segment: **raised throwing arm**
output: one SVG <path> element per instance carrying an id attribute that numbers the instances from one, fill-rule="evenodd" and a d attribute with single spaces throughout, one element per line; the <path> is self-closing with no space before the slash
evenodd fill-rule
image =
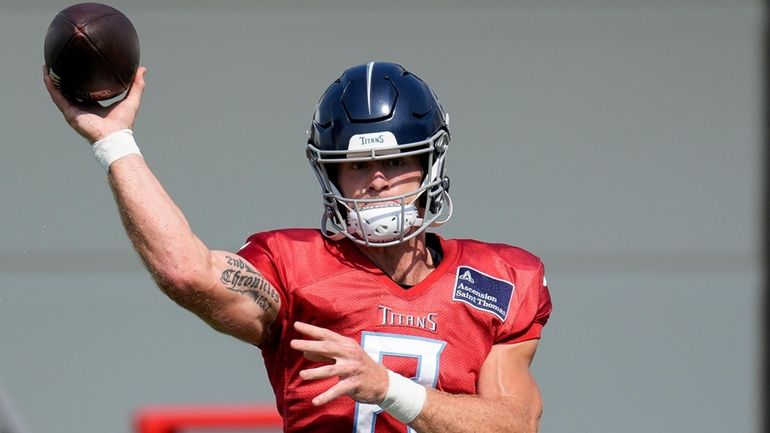
<path id="1" fill-rule="evenodd" d="M 222 251 L 211 251 L 193 232 L 183 214 L 170 197 L 139 154 L 130 153 L 109 164 L 108 177 L 124 225 L 133 245 L 162 291 L 180 305 L 195 313 L 215 329 L 253 344 L 261 344 L 268 327 L 276 317 L 280 302 L 278 294 L 256 269 L 236 254 Z M 145 86 L 145 68 L 140 66 L 133 84 L 125 99 L 108 107 L 103 107 L 95 103 L 87 104 L 72 101 L 60 93 L 44 68 L 44 82 L 52 100 L 62 113 L 68 124 L 91 144 L 122 131 L 133 129 Z"/>

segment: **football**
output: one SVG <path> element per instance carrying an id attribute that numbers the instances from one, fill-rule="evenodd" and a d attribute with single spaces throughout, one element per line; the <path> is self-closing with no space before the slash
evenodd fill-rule
<path id="1" fill-rule="evenodd" d="M 73 98 L 83 101 L 101 101 L 117 97 L 127 91 L 132 83 L 139 64 L 139 45 L 138 36 L 132 23 L 122 12 L 108 5 L 97 3 L 81 3 L 67 7 L 54 17 L 47 31 L 44 44 L 44 54 L 45 64 L 53 80 L 63 93 Z"/>

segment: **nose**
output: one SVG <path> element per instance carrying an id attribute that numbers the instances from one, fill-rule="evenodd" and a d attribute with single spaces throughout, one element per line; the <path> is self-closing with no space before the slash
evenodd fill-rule
<path id="1" fill-rule="evenodd" d="M 377 192 L 386 190 L 390 188 L 390 181 L 386 175 L 384 168 L 381 163 L 375 163 L 371 165 L 371 169 L 369 177 L 369 184 L 368 189 Z"/>

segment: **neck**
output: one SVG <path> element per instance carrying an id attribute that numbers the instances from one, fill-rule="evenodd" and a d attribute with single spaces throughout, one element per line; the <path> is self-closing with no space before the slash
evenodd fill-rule
<path id="1" fill-rule="evenodd" d="M 425 232 L 414 238 L 400 244 L 387 247 L 368 247 L 356 244 L 359 250 L 396 282 L 401 285 L 412 286 L 417 284 L 426 278 L 435 267 L 432 257 L 426 246 Z"/>

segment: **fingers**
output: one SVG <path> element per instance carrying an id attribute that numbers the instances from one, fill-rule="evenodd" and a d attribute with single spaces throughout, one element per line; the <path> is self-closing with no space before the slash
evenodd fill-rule
<path id="1" fill-rule="evenodd" d="M 290 342 L 290 347 L 299 351 L 303 351 L 306 358 L 313 361 L 326 362 L 336 362 L 337 359 L 344 358 L 351 355 L 351 350 L 358 347 L 357 343 L 330 330 L 301 322 L 295 322 L 295 329 L 312 339 L 307 340 L 303 339 L 295 339 Z"/>
<path id="2" fill-rule="evenodd" d="M 304 351 L 303 356 L 307 359 L 311 361 L 316 362 L 334 363 L 337 361 L 333 358 L 327 357 L 316 353 Z"/>
<path id="3" fill-rule="evenodd" d="M 128 102 L 134 106 L 138 107 L 145 89 L 145 83 L 144 76 L 146 72 L 146 67 L 140 66 L 137 70 L 134 80 L 125 99 Z"/>
<path id="4" fill-rule="evenodd" d="M 336 364 L 332 364 L 300 371 L 300 377 L 304 380 L 318 380 L 347 374 L 349 369 Z"/>
<path id="5" fill-rule="evenodd" d="M 334 340 L 338 341 L 345 338 L 338 334 L 330 330 L 302 322 L 297 321 L 294 325 L 295 330 L 309 337 L 319 340 Z"/>
<path id="6" fill-rule="evenodd" d="M 103 110 L 101 105 L 93 101 L 81 101 L 76 105 L 70 100 L 58 89 L 51 76 L 47 67 L 43 64 L 43 80 L 46 88 L 54 104 L 65 114 L 77 108 L 82 108 L 94 113 L 105 112 L 108 110 Z M 145 83 L 144 76 L 146 72 L 146 67 L 140 66 L 137 70 L 134 80 L 126 96 L 119 104 L 131 106 L 132 111 L 137 111 L 141 101 L 145 88 Z"/>
<path id="7" fill-rule="evenodd" d="M 51 76 L 47 67 L 43 64 L 43 80 L 46 88 L 52 100 L 57 107 L 63 112 L 69 110 L 72 104 L 69 101 L 60 91 L 56 86 Z"/>
<path id="8" fill-rule="evenodd" d="M 335 377 L 339 377 L 340 380 L 334 385 L 322 393 L 313 398 L 312 402 L 315 406 L 319 406 L 325 404 L 343 396 L 349 396 L 353 394 L 356 388 L 356 381 L 353 377 L 348 377 L 349 369 L 338 365 L 329 365 L 300 371 L 300 377 L 304 380 L 317 380 Z"/>
<path id="9" fill-rule="evenodd" d="M 347 379 L 341 379 L 338 383 L 312 399 L 312 404 L 315 406 L 321 406 L 343 396 L 350 395 L 353 391 L 355 387 L 351 380 L 346 378 Z"/>
<path id="10" fill-rule="evenodd" d="M 305 358 L 315 362 L 325 362 L 332 363 L 336 362 L 336 358 L 341 357 L 341 351 L 337 344 L 330 344 L 326 341 L 304 340 L 295 340 L 290 341 L 290 347 L 298 351 L 302 351 Z"/>
<path id="11" fill-rule="evenodd" d="M 317 365 L 299 372 L 300 378 L 307 381 L 330 379 L 338 378 L 337 382 L 322 393 L 313 398 L 312 403 L 316 406 L 320 406 L 343 396 L 348 396 L 357 401 L 367 403 L 381 401 L 387 388 L 387 371 L 367 354 L 355 340 L 324 328 L 301 322 L 295 322 L 294 328 L 307 339 L 294 339 L 290 341 L 290 347 L 303 353 L 306 358 L 313 361 L 324 361 L 326 365 Z"/>
<path id="12" fill-rule="evenodd" d="M 309 340 L 303 340 L 295 339 L 290 341 L 290 346 L 294 349 L 300 351 L 317 353 L 332 357 L 340 355 L 340 351 L 337 345 L 331 344 L 325 341 Z"/>
<path id="13" fill-rule="evenodd" d="M 324 366 L 300 371 L 300 377 L 304 380 L 317 380 L 338 377 L 339 381 L 328 389 L 322 393 L 313 398 L 312 402 L 315 406 L 319 406 L 325 404 L 343 396 L 352 396 L 356 388 L 356 379 L 348 376 L 349 369 L 338 365 L 328 365 Z"/>

